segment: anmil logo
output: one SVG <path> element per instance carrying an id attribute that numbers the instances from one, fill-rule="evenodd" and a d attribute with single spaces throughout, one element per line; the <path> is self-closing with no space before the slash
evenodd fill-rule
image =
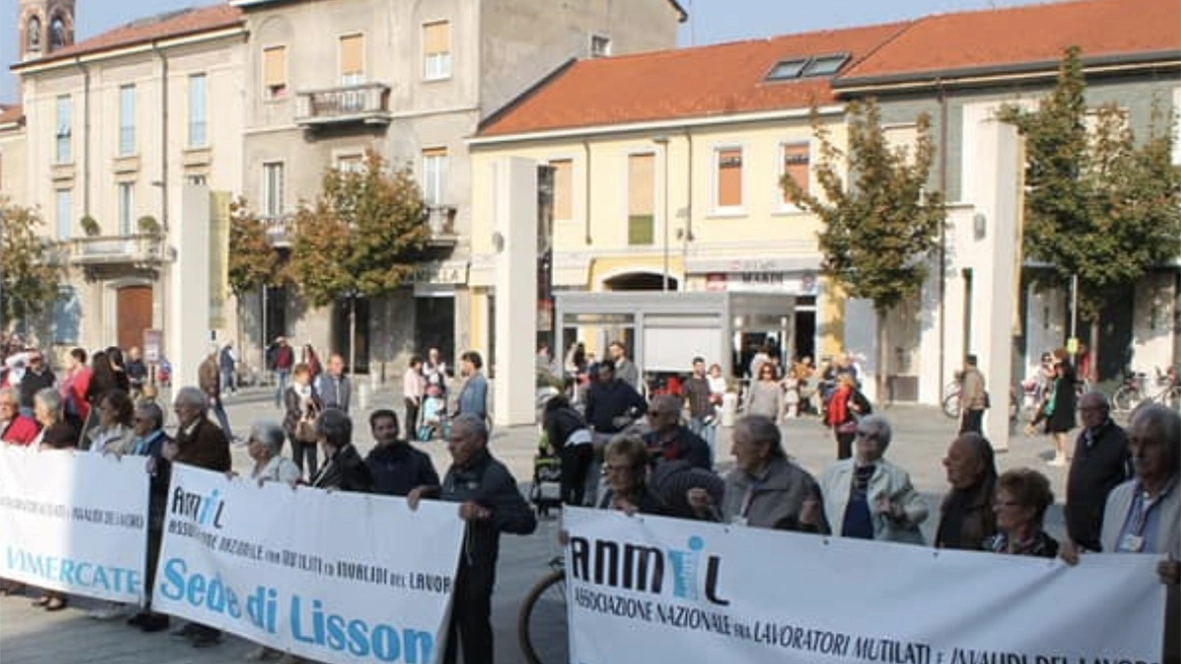
<path id="1" fill-rule="evenodd" d="M 220 530 L 223 526 L 223 517 L 225 502 L 221 499 L 219 490 L 215 489 L 207 495 L 185 491 L 183 487 L 177 487 L 173 493 L 171 512 L 176 515 L 188 518 L 201 526 L 211 525 Z"/>
<path id="2" fill-rule="evenodd" d="M 704 556 L 705 540 L 699 536 L 691 536 L 687 542 L 687 549 L 671 549 L 665 552 L 655 547 L 597 539 L 593 541 L 580 537 L 573 537 L 570 541 L 572 567 L 571 572 L 574 578 L 598 585 L 657 594 L 663 593 L 666 559 L 673 575 L 673 596 L 688 600 L 699 600 L 702 595 L 711 603 L 726 606 L 730 602 L 719 597 L 717 591 L 721 562 L 720 556 Z"/>

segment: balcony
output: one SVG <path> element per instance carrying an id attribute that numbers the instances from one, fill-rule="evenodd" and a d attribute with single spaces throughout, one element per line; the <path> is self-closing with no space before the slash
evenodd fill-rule
<path id="1" fill-rule="evenodd" d="M 76 238 L 69 243 L 68 260 L 70 265 L 83 268 L 90 271 L 106 268 L 113 269 L 125 268 L 151 270 L 171 259 L 164 236 L 153 234 L 139 234 L 119 236 L 99 236 Z"/>
<path id="2" fill-rule="evenodd" d="M 457 207 L 448 205 L 431 205 L 426 208 L 426 218 L 430 231 L 429 245 L 433 247 L 454 247 L 459 241 L 454 226 Z"/>
<path id="3" fill-rule="evenodd" d="M 297 124 L 308 129 L 351 124 L 388 125 L 391 120 L 389 109 L 389 86 L 381 83 L 367 83 L 298 93 L 295 120 Z"/>
<path id="4" fill-rule="evenodd" d="M 274 248 L 290 248 L 294 239 L 295 221 L 295 215 L 289 213 L 259 217 L 260 221 L 263 225 L 268 243 Z"/>

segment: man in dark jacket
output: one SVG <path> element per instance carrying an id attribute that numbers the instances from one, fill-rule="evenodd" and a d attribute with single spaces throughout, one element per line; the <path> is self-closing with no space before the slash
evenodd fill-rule
<path id="1" fill-rule="evenodd" d="M 683 393 L 689 409 L 689 430 L 701 437 L 708 445 L 711 462 L 714 457 L 714 453 L 716 429 L 713 425 L 716 403 L 706 375 L 705 359 L 699 356 L 692 359 L 692 373 L 683 385 Z"/>
<path id="2" fill-rule="evenodd" d="M 712 470 L 711 451 L 707 442 L 688 428 L 681 424 L 681 399 L 670 394 L 654 397 L 647 413 L 650 426 L 650 431 L 644 435 L 643 439 L 649 450 L 653 464 L 657 464 L 662 461 L 681 460 L 687 461 L 691 466 L 707 470 Z"/>
<path id="3" fill-rule="evenodd" d="M 325 460 L 313 477 L 310 484 L 315 488 L 367 493 L 371 491 L 373 486 L 373 478 L 369 468 L 351 442 L 352 422 L 348 415 L 337 409 L 326 409 L 317 417 L 316 428 Z"/>
<path id="4" fill-rule="evenodd" d="M 134 429 L 136 436 L 130 454 L 146 457 L 146 469 L 150 476 L 147 555 L 144 587 L 147 593 L 147 600 L 142 611 L 128 620 L 128 624 L 139 627 L 147 633 L 167 629 L 169 625 L 169 616 L 151 611 L 151 595 L 160 551 L 167 508 L 171 469 L 171 463 L 166 455 L 176 452 L 174 441 L 163 430 L 164 420 L 161 408 L 154 401 L 143 401 L 136 408 L 134 418 Z"/>
<path id="5" fill-rule="evenodd" d="M 1111 490 L 1133 476 L 1128 437 L 1123 429 L 1113 422 L 1109 415 L 1109 405 L 1105 396 L 1097 392 L 1090 392 L 1081 397 L 1079 410 L 1085 428 L 1078 436 L 1069 475 L 1064 513 L 1069 539 L 1078 546 L 1091 551 L 1101 551 L 1100 536 L 1103 516 L 1107 498 Z"/>
<path id="6" fill-rule="evenodd" d="M 592 428 L 595 459 L 588 474 L 588 481 L 585 491 L 585 498 L 591 506 L 597 504 L 602 452 L 613 437 L 627 428 L 646 413 L 647 405 L 643 398 L 632 386 L 616 377 L 614 365 L 611 360 L 605 359 L 597 364 L 596 371 L 597 380 L 593 380 L 587 392 L 584 414 L 587 424 Z"/>
<path id="7" fill-rule="evenodd" d="M 20 381 L 19 390 L 19 398 L 20 412 L 27 417 L 33 417 L 34 395 L 42 389 L 54 387 L 55 377 L 53 373 L 45 364 L 44 358 L 38 350 L 28 351 L 27 367 Z"/>
<path id="8" fill-rule="evenodd" d="M 373 478 L 373 493 L 385 495 L 404 496 L 418 486 L 439 486 L 439 478 L 429 455 L 413 447 L 399 436 L 398 416 L 392 410 L 382 409 L 372 413 L 370 420 L 371 431 L 376 444 L 365 460 Z"/>
<path id="9" fill-rule="evenodd" d="M 442 487 L 417 487 L 407 497 L 412 510 L 423 496 L 437 496 L 445 501 L 459 503 L 459 517 L 468 523 L 456 579 L 452 612 L 443 659 L 443 664 L 456 664 L 459 642 L 462 642 L 465 664 L 493 664 L 493 634 L 490 622 L 491 598 L 495 582 L 500 532 L 528 535 L 534 532 L 537 522 L 532 510 L 518 490 L 516 481 L 506 467 L 490 455 L 487 449 L 488 433 L 485 421 L 473 414 L 461 414 L 452 424 L 448 446 L 454 462 L 444 478 Z"/>
<path id="10" fill-rule="evenodd" d="M 231 460 L 228 437 L 224 431 L 208 419 L 208 402 L 206 394 L 196 387 L 188 386 L 180 389 L 175 397 L 174 406 L 178 422 L 173 463 L 190 465 L 208 470 L 225 473 L 231 469 Z M 193 622 L 186 625 L 178 634 L 189 639 L 194 647 L 203 648 L 215 645 L 220 641 L 220 630 Z"/>

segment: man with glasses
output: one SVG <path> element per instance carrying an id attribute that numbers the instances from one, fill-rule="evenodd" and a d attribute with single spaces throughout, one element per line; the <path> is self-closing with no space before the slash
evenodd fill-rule
<path id="1" fill-rule="evenodd" d="M 40 351 L 34 349 L 27 353 L 27 367 L 20 381 L 20 413 L 26 417 L 32 418 L 34 406 L 33 402 L 35 394 L 42 389 L 55 387 L 55 377 L 52 371 L 48 368 Z"/>
<path id="2" fill-rule="evenodd" d="M 151 596 L 162 540 L 168 497 L 171 469 L 169 456 L 176 453 L 175 443 L 163 430 L 164 416 L 160 407 L 154 402 L 144 401 L 136 407 L 133 422 L 135 437 L 130 454 L 146 457 L 145 468 L 150 477 L 147 554 L 145 576 L 145 602 L 141 611 L 127 621 L 131 625 L 149 633 L 168 629 L 170 620 L 169 616 L 151 611 Z"/>
<path id="3" fill-rule="evenodd" d="M 1100 536 L 1104 508 L 1110 491 L 1133 475 L 1127 433 L 1110 418 L 1107 397 L 1099 392 L 1089 392 L 1080 399 L 1080 413 L 1084 428 L 1077 439 L 1068 478 L 1065 507 L 1065 520 L 1069 538 L 1078 546 L 1091 551 L 1101 550 Z"/>
<path id="4" fill-rule="evenodd" d="M 39 430 L 37 423 L 32 418 L 19 414 L 16 390 L 10 387 L 0 388 L 0 442 L 24 446 L 31 444 L 37 437 Z"/>
<path id="5" fill-rule="evenodd" d="M 662 461 L 685 460 L 692 466 L 708 470 L 712 469 L 711 449 L 708 443 L 701 437 L 682 424 L 681 419 L 682 401 L 677 397 L 670 395 L 660 395 L 652 399 L 647 414 L 650 430 L 643 438 L 651 456 L 652 465 L 657 465 Z"/>

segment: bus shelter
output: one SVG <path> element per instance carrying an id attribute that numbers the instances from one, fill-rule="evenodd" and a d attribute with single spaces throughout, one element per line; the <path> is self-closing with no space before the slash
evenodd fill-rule
<path id="1" fill-rule="evenodd" d="M 580 341 L 599 358 L 606 357 L 607 345 L 616 340 L 626 343 L 633 360 L 644 375 L 688 372 L 695 356 L 704 358 L 707 366 L 715 362 L 721 365 L 724 376 L 734 376 L 743 333 L 772 333 L 784 340 L 791 340 L 796 298 L 789 295 L 755 293 L 622 291 L 601 293 L 573 292 L 555 292 L 555 321 L 564 352 Z"/>

